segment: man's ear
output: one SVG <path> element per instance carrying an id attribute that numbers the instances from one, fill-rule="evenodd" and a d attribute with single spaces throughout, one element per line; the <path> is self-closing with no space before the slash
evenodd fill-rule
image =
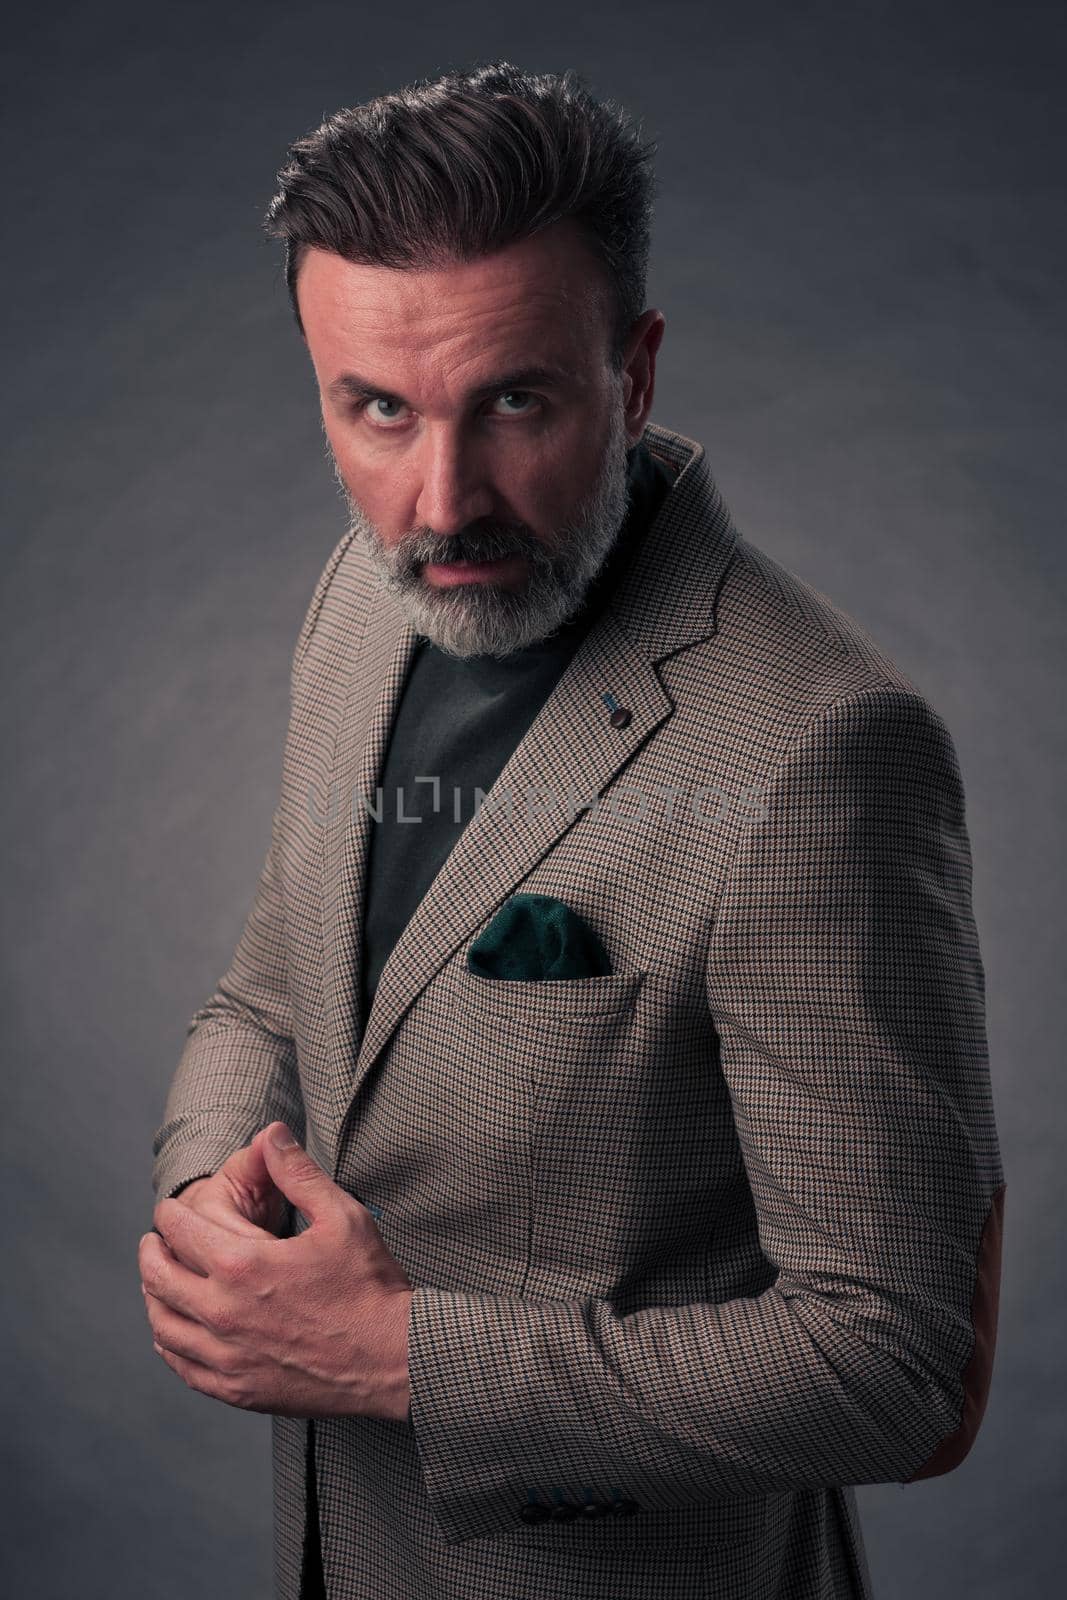
<path id="1" fill-rule="evenodd" d="M 628 440 L 631 446 L 640 440 L 651 412 L 654 393 L 656 357 L 665 331 L 665 317 L 657 308 L 648 308 L 632 326 L 627 343 L 623 366 L 624 388 L 624 417 Z"/>

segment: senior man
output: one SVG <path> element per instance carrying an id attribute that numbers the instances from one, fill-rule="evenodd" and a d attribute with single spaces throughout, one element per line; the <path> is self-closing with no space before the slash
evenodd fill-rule
<path id="1" fill-rule="evenodd" d="M 324 568 L 296 642 L 280 796 L 258 890 L 230 968 L 192 1021 L 154 1146 L 155 1225 L 139 1248 L 148 1317 L 160 1357 L 191 1389 L 272 1416 L 278 1600 L 692 1597 L 810 1600 L 871 1594 L 853 1487 L 952 1471 L 971 1449 L 987 1399 L 995 1342 L 1004 1184 L 991 1099 L 964 801 L 953 743 L 935 709 L 855 622 L 739 534 L 697 441 L 650 420 L 663 313 L 644 307 L 653 154 L 621 110 L 596 102 L 573 74 L 530 76 L 501 61 L 344 109 L 291 147 L 266 224 L 286 246 L 287 287 L 319 388 L 323 425 L 351 521 Z"/>

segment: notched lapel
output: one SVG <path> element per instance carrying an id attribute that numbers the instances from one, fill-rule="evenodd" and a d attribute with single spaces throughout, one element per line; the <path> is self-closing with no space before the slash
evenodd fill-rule
<path id="1" fill-rule="evenodd" d="M 352 1067 L 363 1026 L 361 1011 L 362 924 L 369 831 L 373 821 L 360 796 L 373 805 L 389 733 L 417 638 L 394 598 L 382 592 L 365 609 L 361 636 L 356 622 L 349 683 L 332 766 L 327 817 L 322 836 L 322 915 L 326 1005 L 331 1062 L 330 1083 L 337 1135 L 334 1154 L 340 1149 L 340 1134 L 351 1099 Z"/>
<path id="2" fill-rule="evenodd" d="M 613 617 L 588 635 L 488 792 L 484 805 L 465 827 L 395 945 L 381 973 L 348 1092 L 355 1094 L 415 996 L 492 911 L 505 901 L 570 827 L 582 824 L 582 807 L 603 791 L 644 741 L 672 715 L 674 705 L 654 672 Z M 612 728 L 602 694 L 609 688 L 631 712 L 631 721 L 624 729 Z"/>
<path id="3" fill-rule="evenodd" d="M 665 656 L 714 634 L 714 599 L 738 538 L 706 465 L 702 447 L 684 436 L 649 424 L 645 438 L 679 473 L 618 593 L 594 624 L 490 790 L 482 809 L 468 823 L 391 952 L 380 976 L 368 1019 L 361 1016 L 361 941 L 369 836 L 387 742 L 417 637 L 394 599 L 381 591 L 366 608 L 362 642 L 354 650 L 346 710 L 338 735 L 323 851 L 323 934 L 332 1064 L 331 1079 L 339 1150 L 343 1124 L 357 1093 L 413 1000 L 477 927 L 514 892 L 556 842 L 586 815 L 581 806 L 603 793 L 644 743 L 669 719 L 675 707 L 655 667 Z M 632 715 L 625 729 L 612 727 L 603 697 L 609 691 Z"/>

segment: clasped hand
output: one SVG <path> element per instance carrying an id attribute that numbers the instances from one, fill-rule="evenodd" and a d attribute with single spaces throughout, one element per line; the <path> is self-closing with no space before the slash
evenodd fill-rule
<path id="1" fill-rule="evenodd" d="M 389 1253 L 370 1210 L 333 1182 L 296 1141 L 281 1149 L 270 1136 L 293 1139 L 284 1123 L 271 1123 L 211 1178 L 197 1181 L 197 1199 L 165 1198 L 155 1206 L 152 1231 L 141 1237 L 138 1254 L 146 1310 L 158 1353 L 190 1388 L 242 1409 L 299 1417 L 362 1415 L 404 1421 L 409 1409 L 407 1334 L 412 1286 L 399 1263 Z M 305 1215 L 310 1226 L 294 1237 L 280 1238 L 252 1218 L 280 1222 L 286 1199 Z"/>

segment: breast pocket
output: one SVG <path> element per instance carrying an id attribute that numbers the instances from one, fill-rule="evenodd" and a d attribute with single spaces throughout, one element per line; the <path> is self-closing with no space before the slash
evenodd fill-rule
<path id="1" fill-rule="evenodd" d="M 595 1025 L 598 1019 L 609 1020 L 632 1011 L 647 973 L 637 968 L 611 974 L 559 980 L 513 980 L 489 978 L 470 972 L 464 964 L 455 969 L 461 1003 L 475 1015 L 508 1020 L 563 1032 L 572 1019 Z"/>
<path id="2" fill-rule="evenodd" d="M 611 1101 L 607 1077 L 616 1071 L 630 1034 L 646 974 L 635 970 L 584 979 L 525 982 L 484 978 L 468 972 L 463 949 L 428 984 L 396 1028 L 385 1060 L 365 1099 L 360 1148 L 373 1152 L 373 1162 L 351 1172 L 353 1192 L 389 1194 L 390 1236 L 410 1275 L 442 1287 L 503 1294 L 528 1292 L 532 1272 L 537 1272 L 541 1206 L 555 1202 L 546 1192 L 540 1143 L 547 1103 L 562 1106 L 571 1098 Z"/>
<path id="3" fill-rule="evenodd" d="M 617 1285 L 658 1267 L 678 1237 L 687 1248 L 690 1231 L 686 1211 L 694 1205 L 694 1168 L 704 1157 L 709 1076 L 671 1055 L 663 1024 L 665 1008 L 652 971 L 627 969 L 607 975 L 555 981 L 510 981 L 482 977 L 457 966 L 454 973 L 459 1010 L 472 1052 L 512 1086 L 522 1085 L 528 1116 L 529 1269 L 524 1292 L 558 1296 L 611 1293 Z"/>

